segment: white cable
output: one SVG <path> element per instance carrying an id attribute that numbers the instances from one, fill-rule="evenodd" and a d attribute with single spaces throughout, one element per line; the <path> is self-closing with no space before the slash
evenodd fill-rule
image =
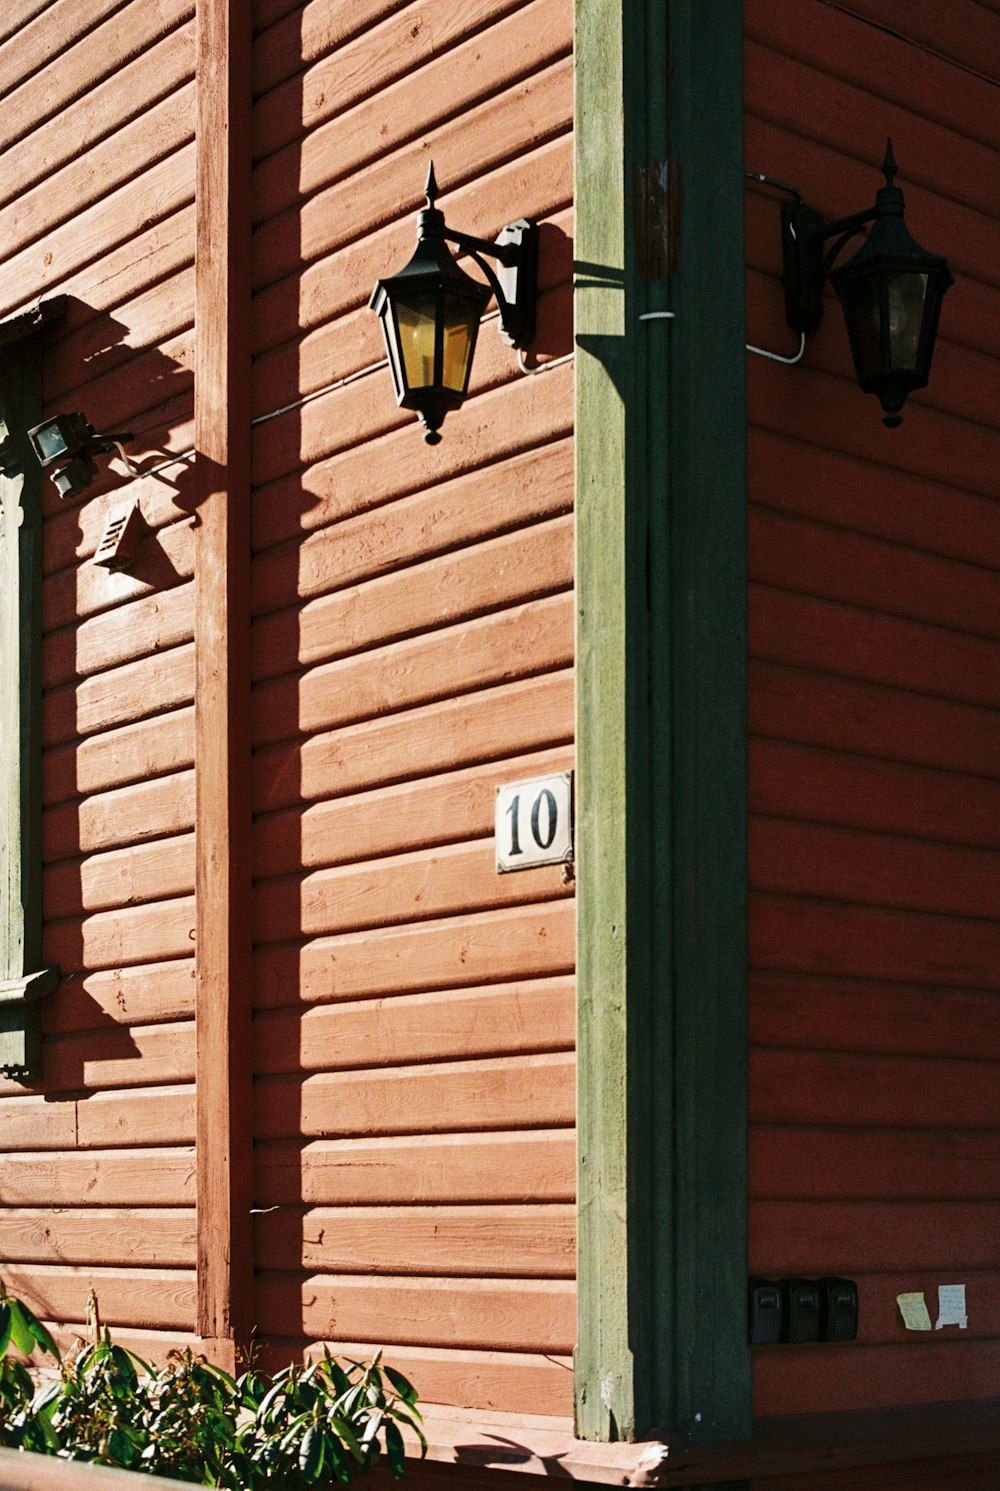
<path id="1" fill-rule="evenodd" d="M 797 355 L 787 357 L 768 350 L 754 346 L 750 344 L 746 344 L 747 351 L 785 365 L 793 365 L 798 363 L 804 354 L 806 339 L 806 335 L 803 331 L 800 335 L 800 345 Z"/>
<path id="2" fill-rule="evenodd" d="M 518 366 L 523 374 L 527 376 L 533 376 L 572 360 L 574 356 L 573 352 L 564 355 L 538 364 L 533 368 L 528 367 L 524 360 L 523 349 L 516 349 Z"/>
<path id="3" fill-rule="evenodd" d="M 676 319 L 676 313 L 672 311 L 654 311 L 640 314 L 638 318 L 639 321 L 649 321 L 661 319 Z"/>

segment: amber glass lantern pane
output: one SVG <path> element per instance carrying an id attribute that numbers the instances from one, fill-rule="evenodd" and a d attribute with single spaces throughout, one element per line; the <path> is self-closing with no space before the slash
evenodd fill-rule
<path id="1" fill-rule="evenodd" d="M 437 297 L 432 293 L 414 299 L 408 303 L 401 299 L 397 300 L 395 309 L 406 389 L 411 390 L 433 386 L 435 382 L 434 363 Z"/>
<path id="2" fill-rule="evenodd" d="M 471 304 L 468 300 L 452 295 L 445 295 L 443 305 L 443 348 L 441 381 L 444 387 L 464 396 L 469 375 L 472 355 L 479 323 L 480 306 Z"/>
<path id="3" fill-rule="evenodd" d="M 921 351 L 921 334 L 923 326 L 928 280 L 927 273 L 906 272 L 891 275 L 887 287 L 890 360 L 892 368 L 911 371 L 917 368 Z"/>

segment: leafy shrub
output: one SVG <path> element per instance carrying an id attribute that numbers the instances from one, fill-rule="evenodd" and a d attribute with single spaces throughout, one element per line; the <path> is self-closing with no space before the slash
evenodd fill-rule
<path id="1" fill-rule="evenodd" d="M 114 1342 L 97 1321 L 96 1302 L 91 1298 L 92 1340 L 64 1362 L 52 1337 L 22 1300 L 0 1297 L 0 1445 L 245 1491 L 274 1486 L 293 1491 L 351 1484 L 354 1474 L 369 1472 L 383 1455 L 395 1479 L 404 1473 L 404 1448 L 400 1425 L 410 1426 L 426 1450 L 413 1386 L 377 1356 L 370 1364 L 338 1362 L 325 1347 L 322 1359 L 307 1366 L 292 1365 L 272 1375 L 252 1369 L 236 1379 L 189 1350 L 170 1352 L 166 1366 L 156 1369 Z M 58 1364 L 58 1378 L 39 1387 L 12 1348 L 26 1356 L 39 1349 Z"/>

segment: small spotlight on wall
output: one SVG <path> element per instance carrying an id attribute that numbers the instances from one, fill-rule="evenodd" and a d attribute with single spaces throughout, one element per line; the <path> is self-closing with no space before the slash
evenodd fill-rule
<path id="1" fill-rule="evenodd" d="M 439 428 L 448 412 L 459 408 L 466 396 L 480 319 L 490 299 L 495 295 L 500 315 L 499 332 L 506 344 L 523 349 L 534 335 L 537 268 L 537 226 L 523 219 L 506 226 L 493 243 L 448 229 L 443 213 L 434 206 L 439 191 L 431 164 L 425 188 L 426 206 L 418 215 L 416 252 L 401 272 L 376 284 L 369 305 L 380 317 L 398 405 L 416 410 L 425 428 L 425 442 L 440 443 Z M 447 247 L 450 243 L 471 256 L 486 277 L 487 284 L 466 274 Z M 496 271 L 482 256 L 496 260 Z"/>
<path id="2" fill-rule="evenodd" d="M 876 394 L 885 413 L 884 424 L 892 429 L 901 423 L 900 411 L 909 393 L 927 385 L 943 296 L 954 281 L 945 258 L 925 252 L 914 240 L 904 222 L 904 194 L 894 183 L 897 167 L 889 139 L 882 168 L 885 179 L 872 208 L 829 223 L 791 188 L 796 200 L 782 207 L 782 221 L 786 317 L 792 328 L 804 335 L 816 329 L 822 314 L 824 281 L 829 278 L 841 301 L 859 383 L 863 391 Z M 833 267 L 843 248 L 870 222 L 872 226 L 858 252 L 845 264 Z M 825 244 L 833 238 L 833 246 L 824 254 Z"/>
<path id="3" fill-rule="evenodd" d="M 131 475 L 136 473 L 121 447 L 135 437 L 130 433 L 99 435 L 81 411 L 58 415 L 28 430 L 28 436 L 42 469 L 50 471 L 53 482 L 64 500 L 77 495 L 89 486 L 98 469 L 92 456 L 117 449 L 124 459 Z"/>

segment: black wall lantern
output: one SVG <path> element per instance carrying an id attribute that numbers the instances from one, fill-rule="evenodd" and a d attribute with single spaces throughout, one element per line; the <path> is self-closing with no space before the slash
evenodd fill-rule
<path id="1" fill-rule="evenodd" d="M 425 442 L 436 445 L 441 439 L 439 429 L 448 411 L 459 408 L 466 396 L 480 319 L 491 297 L 495 295 L 500 313 L 499 332 L 507 345 L 523 349 L 534 335 L 537 274 L 537 226 L 523 219 L 505 227 L 493 243 L 448 229 L 442 212 L 434 206 L 439 191 L 431 163 L 425 188 L 426 206 L 418 215 L 416 252 L 399 274 L 377 282 L 369 303 L 380 318 L 398 405 L 416 410 L 425 428 Z M 447 244 L 470 254 L 487 278 L 486 284 L 462 271 Z M 496 260 L 496 270 L 482 256 Z"/>
<path id="2" fill-rule="evenodd" d="M 782 226 L 786 315 L 790 325 L 802 335 L 814 331 L 821 317 L 823 284 L 828 276 L 841 299 L 860 388 L 877 395 L 885 412 L 884 424 L 893 429 L 901 423 L 900 411 L 909 393 L 927 384 L 943 295 L 954 281 L 945 258 L 927 253 L 915 241 L 904 223 L 904 194 L 894 183 L 897 167 L 889 139 L 882 169 L 887 182 L 877 192 L 874 208 L 828 223 L 799 197 L 782 208 Z M 848 241 L 868 223 L 873 225 L 854 258 L 835 269 L 834 263 Z M 831 238 L 836 241 L 824 255 L 824 246 Z"/>
<path id="3" fill-rule="evenodd" d="M 97 470 L 93 455 L 118 449 L 132 475 L 137 474 L 122 449 L 123 444 L 135 438 L 131 433 L 99 435 L 81 411 L 58 415 L 28 430 L 28 436 L 41 466 L 46 470 L 54 468 L 51 479 L 64 500 L 77 495 L 89 486 Z"/>

